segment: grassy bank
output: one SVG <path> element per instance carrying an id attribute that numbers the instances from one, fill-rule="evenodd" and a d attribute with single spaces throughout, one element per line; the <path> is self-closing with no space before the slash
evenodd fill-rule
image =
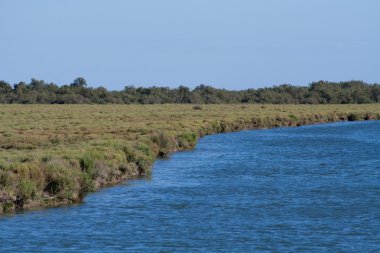
<path id="1" fill-rule="evenodd" d="M 154 160 L 158 157 L 165 157 L 171 152 L 193 148 L 199 137 L 209 134 L 259 128 L 290 126 L 329 122 L 380 119 L 380 104 L 359 105 L 196 105 L 174 105 L 0 105 L 0 213 L 36 207 L 62 205 L 80 201 L 85 194 L 107 185 L 114 184 L 126 179 L 149 173 Z"/>

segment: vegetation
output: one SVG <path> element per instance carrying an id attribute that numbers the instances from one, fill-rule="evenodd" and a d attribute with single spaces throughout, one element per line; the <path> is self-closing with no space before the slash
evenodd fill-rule
<path id="1" fill-rule="evenodd" d="M 140 175 L 148 174 L 156 157 L 165 157 L 171 152 L 193 148 L 198 138 L 208 134 L 258 128 L 264 128 L 284 126 L 294 126 L 317 123 L 351 120 L 367 120 L 380 118 L 380 104 L 356 105 L 256 105 L 252 104 L 218 105 L 197 105 L 170 104 L 166 105 L 1 105 L 0 113 L 0 212 L 10 212 L 19 209 L 66 204 L 80 201 L 86 193 L 107 185 Z"/>
<path id="2" fill-rule="evenodd" d="M 183 103 L 210 104 L 260 103 L 271 104 L 353 104 L 376 103 L 380 102 L 380 84 L 368 84 L 361 81 L 351 81 L 338 83 L 322 81 L 312 83 L 308 86 L 302 86 L 282 85 L 269 88 L 253 89 L 238 91 L 231 91 L 223 89 L 218 89 L 205 85 L 201 85 L 192 90 L 184 86 L 172 89 L 165 87 L 136 88 L 132 86 L 126 86 L 124 90 L 120 91 L 109 91 L 103 87 L 95 88 L 87 87 L 87 83 L 84 78 L 80 77 L 74 80 L 72 84 L 60 86 L 53 83 L 46 83 L 41 80 L 32 79 L 30 83 L 21 82 L 12 86 L 8 83 L 4 81 L 0 81 L 0 103 L 42 104 L 147 104 Z"/>

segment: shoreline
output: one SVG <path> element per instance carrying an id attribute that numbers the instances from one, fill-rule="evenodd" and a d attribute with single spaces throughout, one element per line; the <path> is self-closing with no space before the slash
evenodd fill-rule
<path id="1" fill-rule="evenodd" d="M 43 188 L 44 190 L 40 197 L 4 196 L 0 196 L 0 215 L 5 214 L 15 214 L 26 211 L 65 206 L 81 203 L 87 194 L 106 187 L 111 187 L 126 181 L 131 180 L 140 176 L 150 174 L 152 169 L 153 164 L 156 159 L 168 157 L 171 153 L 193 149 L 200 138 L 207 135 L 248 130 L 265 129 L 281 127 L 292 127 L 327 123 L 351 121 L 380 120 L 380 115 L 374 112 L 353 113 L 342 113 L 338 112 L 334 114 L 289 115 L 288 117 L 256 117 L 244 119 L 227 120 L 221 119 L 216 120 L 211 123 L 207 122 L 201 125 L 194 132 L 181 132 L 169 134 L 162 132 L 158 129 L 154 134 L 150 136 L 151 141 L 147 142 L 139 139 L 134 147 L 127 145 L 116 148 L 121 149 L 126 158 L 127 164 L 113 168 L 106 167 L 101 159 L 90 156 L 81 158 L 75 166 L 79 165 L 83 175 L 79 175 L 69 174 L 80 178 L 85 184 L 73 190 L 72 195 L 64 195 L 60 192 L 53 191 L 46 193 L 49 189 L 49 183 Z M 56 164 L 55 160 L 45 162 L 49 167 L 49 163 Z"/>

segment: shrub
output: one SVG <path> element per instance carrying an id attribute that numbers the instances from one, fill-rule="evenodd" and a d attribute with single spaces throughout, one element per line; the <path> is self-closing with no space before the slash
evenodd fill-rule
<path id="1" fill-rule="evenodd" d="M 5 202 L 3 203 L 2 204 L 2 210 L 5 214 L 6 213 L 14 211 L 15 206 L 14 205 L 12 202 Z"/>
<path id="2" fill-rule="evenodd" d="M 41 169 L 41 165 L 38 163 L 34 162 L 26 163 L 15 162 L 9 165 L 9 171 L 10 169 L 13 173 L 13 178 L 19 182 L 22 180 L 29 180 L 33 182 L 38 190 L 42 190 L 44 186 L 45 182 L 43 174 L 43 172 Z"/>
<path id="3" fill-rule="evenodd" d="M 4 171 L 0 170 L 0 189 L 3 189 L 11 185 L 12 183 L 12 181 L 10 173 L 8 171 Z"/>
<path id="4" fill-rule="evenodd" d="M 129 146 L 124 146 L 123 150 L 126 156 L 127 161 L 130 163 L 136 164 L 138 168 L 138 171 L 140 175 L 149 173 L 150 172 L 150 168 L 154 160 L 154 155 L 149 147 L 142 143 L 139 143 L 136 148 L 133 148 Z"/>
<path id="5" fill-rule="evenodd" d="M 365 120 L 373 120 L 377 118 L 378 117 L 374 114 L 370 113 L 366 113 L 364 117 Z"/>
<path id="6" fill-rule="evenodd" d="M 160 149 L 165 149 L 169 147 L 170 141 L 170 140 L 166 134 L 162 131 L 160 131 L 152 136 L 152 141 L 157 144 Z"/>
<path id="7" fill-rule="evenodd" d="M 80 164 L 82 171 L 88 174 L 92 179 L 96 179 L 99 175 L 99 171 L 96 165 L 96 158 L 98 158 L 98 154 L 94 152 L 87 152 L 80 160 Z"/>
<path id="8" fill-rule="evenodd" d="M 49 155 L 45 155 L 47 156 L 43 156 L 41 159 L 43 163 L 44 161 L 46 163 L 52 159 L 53 158 Z"/>
<path id="9" fill-rule="evenodd" d="M 347 116 L 348 121 L 357 121 L 361 119 L 361 117 L 356 113 L 349 113 Z"/>
<path id="10" fill-rule="evenodd" d="M 91 155 L 87 154 L 85 154 L 80 160 L 80 165 L 83 171 L 88 172 L 88 171 L 92 171 L 95 166 L 95 161 Z"/>
<path id="11" fill-rule="evenodd" d="M 169 136 L 162 131 L 160 131 L 152 136 L 151 139 L 153 142 L 153 143 L 157 144 L 158 150 L 159 151 L 158 154 L 159 157 L 165 157 L 169 154 L 171 147 L 172 144 L 170 139 Z"/>
<path id="12" fill-rule="evenodd" d="M 120 164 L 118 168 L 121 173 L 126 174 L 128 171 L 129 173 L 129 169 L 128 165 L 124 164 Z"/>
<path id="13" fill-rule="evenodd" d="M 211 127 L 212 129 L 211 133 L 216 132 L 214 133 L 218 133 L 222 132 L 222 128 L 220 123 L 218 121 L 214 121 L 211 123 Z"/>
<path id="14" fill-rule="evenodd" d="M 125 146 L 124 148 L 123 146 L 123 151 L 125 155 L 127 161 L 130 162 L 135 162 L 137 159 L 137 155 L 138 157 L 136 150 L 129 146 Z"/>
<path id="15" fill-rule="evenodd" d="M 289 118 L 294 121 L 297 121 L 298 119 L 298 117 L 292 114 L 289 114 Z"/>
<path id="16" fill-rule="evenodd" d="M 82 173 L 80 180 L 80 193 L 82 196 L 86 194 L 87 192 L 91 192 L 95 190 L 95 186 L 94 182 L 88 174 L 84 173 Z"/>
<path id="17" fill-rule="evenodd" d="M 3 160 L 1 158 L 0 163 L 0 170 L 4 170 L 8 167 L 7 163 Z"/>
<path id="18" fill-rule="evenodd" d="M 140 175 L 142 175 L 150 173 L 151 169 L 150 169 L 152 164 L 149 160 L 143 157 L 139 157 L 136 163 L 138 167 L 138 171 Z"/>
<path id="19" fill-rule="evenodd" d="M 196 143 L 197 139 L 197 137 L 196 133 L 192 132 L 185 132 L 187 133 L 182 133 L 181 135 L 177 137 L 179 147 L 185 149 L 193 147 Z"/>
<path id="20" fill-rule="evenodd" d="M 78 183 L 78 173 L 72 168 L 67 164 L 64 163 L 64 161 L 51 161 L 47 166 L 45 170 L 45 186 L 44 191 L 50 195 L 54 195 L 64 199 L 76 199 L 77 194 L 80 190 L 80 186 Z"/>
<path id="21" fill-rule="evenodd" d="M 36 185 L 37 190 L 42 190 L 44 187 L 45 182 L 43 172 L 41 168 L 42 167 L 38 165 L 40 164 L 33 163 L 28 165 L 29 173 L 29 179 L 35 183 Z"/>
<path id="22" fill-rule="evenodd" d="M 223 133 L 228 131 L 229 130 L 229 126 L 227 122 L 223 121 L 221 122 L 220 123 L 220 128 L 221 130 L 219 131 Z"/>
<path id="23" fill-rule="evenodd" d="M 139 143 L 137 146 L 137 150 L 141 151 L 142 155 L 148 157 L 146 158 L 150 158 L 150 160 L 154 160 L 154 155 L 150 147 L 149 148 L 146 144 L 142 143 Z"/>
<path id="24" fill-rule="evenodd" d="M 18 186 L 18 195 L 25 201 L 34 198 L 36 195 L 36 187 L 35 183 L 27 179 L 22 179 L 24 180 L 21 180 Z"/>

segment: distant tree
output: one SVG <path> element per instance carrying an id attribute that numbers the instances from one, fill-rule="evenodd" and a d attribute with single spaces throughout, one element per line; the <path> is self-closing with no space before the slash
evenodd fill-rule
<path id="1" fill-rule="evenodd" d="M 71 86 L 78 87 L 78 86 L 81 87 L 87 87 L 87 82 L 83 77 L 80 77 L 76 78 L 73 82 L 72 84 L 71 82 Z"/>
<path id="2" fill-rule="evenodd" d="M 12 94 L 12 88 L 10 84 L 4 81 L 0 81 L 0 103 L 8 103 L 10 102 L 10 98 Z"/>
<path id="3" fill-rule="evenodd" d="M 179 86 L 179 88 L 175 90 L 175 98 L 173 102 L 178 103 L 190 103 L 191 101 L 191 93 L 189 88 L 184 86 Z"/>
<path id="4" fill-rule="evenodd" d="M 167 87 L 140 87 L 126 86 L 124 90 L 120 91 L 110 91 L 103 87 L 96 88 L 88 87 L 86 80 L 82 77 L 78 77 L 69 85 L 59 86 L 53 83 L 47 84 L 43 80 L 31 79 L 31 83 L 20 82 L 12 86 L 4 81 L 0 81 L 0 103 L 39 103 L 43 104 L 54 103 L 94 103 L 98 104 L 113 103 L 120 103 L 129 104 L 133 103 L 146 104 L 179 103 L 211 104 L 230 103 L 256 103 L 289 104 L 340 104 L 363 103 L 376 103 L 380 102 L 380 84 L 368 84 L 362 81 L 334 82 L 320 81 L 311 83 L 309 86 L 293 86 L 289 84 L 265 88 L 236 91 L 232 90 L 219 89 L 206 85 L 200 85 L 192 90 L 184 86 L 172 89 Z"/>
<path id="5" fill-rule="evenodd" d="M 12 91 L 12 86 L 8 83 L 4 81 L 0 80 L 0 93 L 4 94 L 9 93 Z"/>
<path id="6" fill-rule="evenodd" d="M 371 100 L 375 102 L 380 102 L 380 85 L 378 84 L 374 84 L 372 88 L 372 96 Z"/>
<path id="7" fill-rule="evenodd" d="M 38 80 L 33 78 L 32 77 L 31 82 L 29 85 L 30 89 L 36 90 L 40 90 L 44 89 L 45 85 L 45 82 L 42 80 Z"/>

